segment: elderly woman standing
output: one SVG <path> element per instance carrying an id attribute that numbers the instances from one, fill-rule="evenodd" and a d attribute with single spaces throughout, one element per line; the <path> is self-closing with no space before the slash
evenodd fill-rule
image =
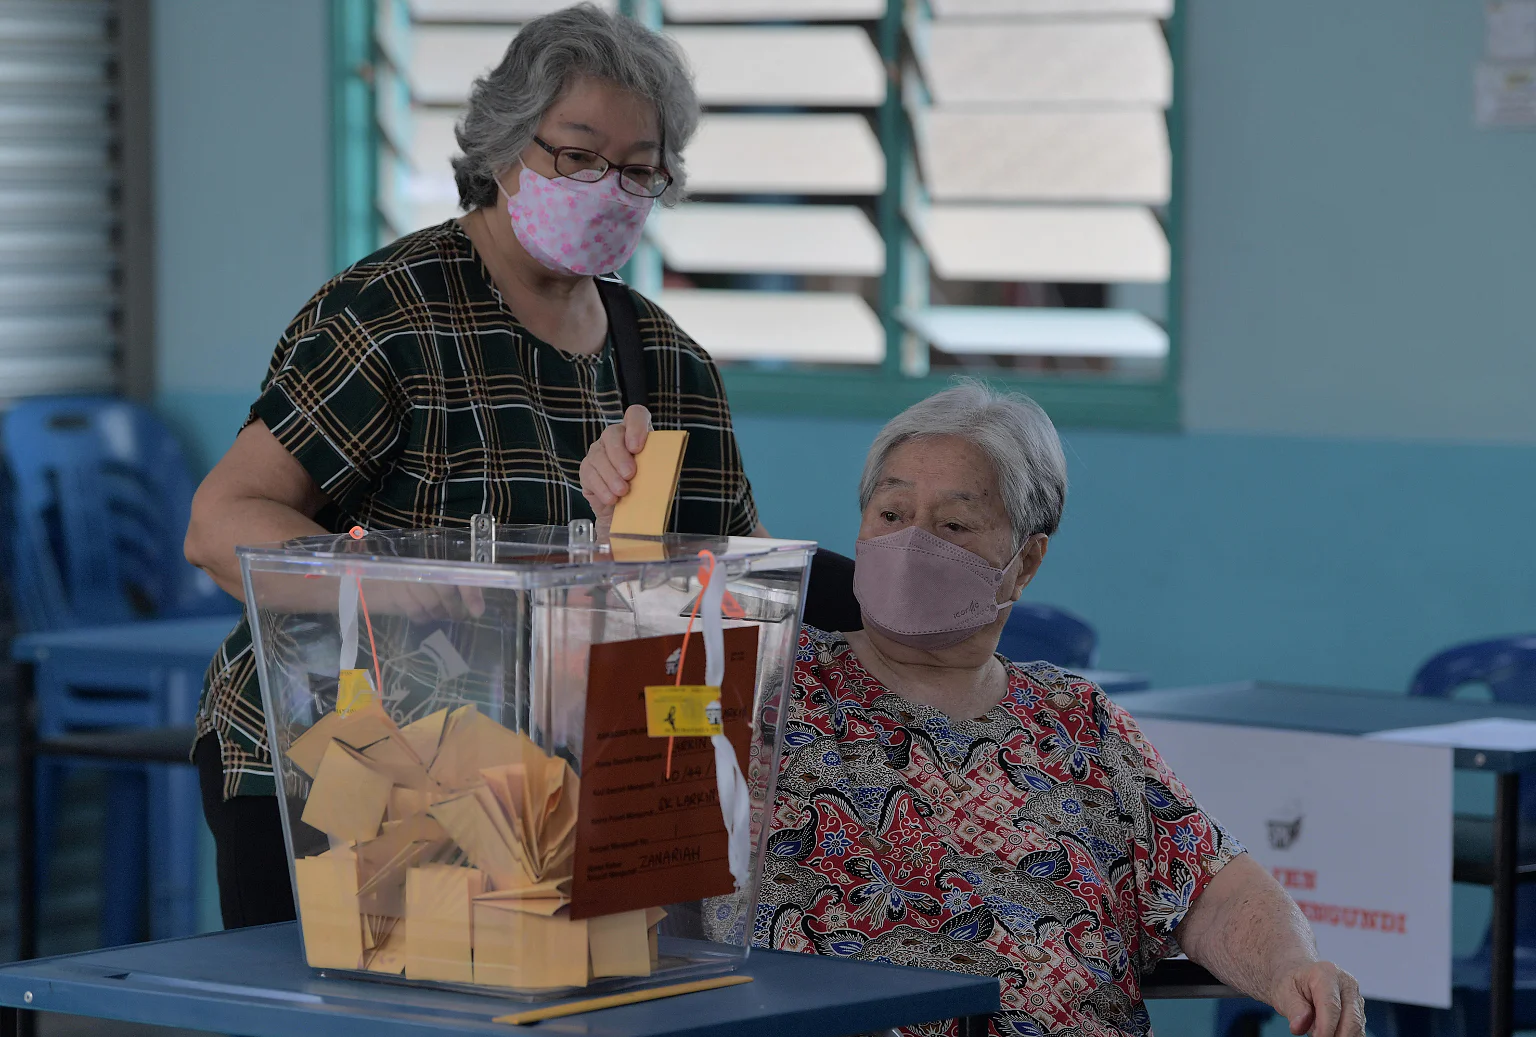
<path id="1" fill-rule="evenodd" d="M 584 4 L 525 23 L 497 67 L 476 82 L 456 137 L 463 154 L 454 164 L 464 217 L 407 235 L 335 277 L 304 305 L 283 335 L 243 431 L 196 493 L 186 555 L 232 594 L 242 594 L 234 547 L 351 528 L 465 525 L 474 513 L 492 512 L 503 522 L 561 523 L 588 513 L 579 491 L 578 467 L 593 440 L 624 413 L 624 396 L 647 399 L 658 426 L 691 430 L 674 528 L 700 534 L 753 534 L 759 525 L 718 373 L 709 358 L 659 308 L 615 283 L 597 281 L 629 259 L 651 206 L 674 198 L 684 182 L 681 152 L 696 128 L 699 110 L 686 68 L 671 43 L 633 22 Z M 215 837 L 223 918 L 227 927 L 292 919 L 293 907 L 249 628 L 243 620 L 226 641 L 207 673 L 194 756 L 202 778 L 205 813 Z M 428 598 L 375 605 L 434 615 L 456 606 Z M 640 367 L 629 385 L 614 350 L 627 331 Z"/>
<path id="2" fill-rule="evenodd" d="M 865 629 L 840 633 L 802 631 L 756 925 L 758 943 L 777 948 L 996 976 L 1002 981 L 1003 1011 L 991 1023 L 998 1035 L 1146 1035 L 1151 1027 L 1140 993 L 1140 977 L 1179 949 L 1228 983 L 1278 1008 L 1299 1035 L 1362 1037 L 1363 1004 L 1352 976 L 1317 958 L 1308 924 L 1284 891 L 1191 797 L 1128 716 L 1092 683 L 1044 662 L 1014 663 L 994 654 L 1011 606 L 1038 572 L 1063 512 L 1067 475 L 1058 436 L 1043 411 L 1026 399 L 968 383 L 936 394 L 890 421 L 869 451 L 858 494 L 862 513 L 854 581 Z M 596 443 L 586 469 L 600 513 L 628 487 L 615 474 L 615 436 Z"/>

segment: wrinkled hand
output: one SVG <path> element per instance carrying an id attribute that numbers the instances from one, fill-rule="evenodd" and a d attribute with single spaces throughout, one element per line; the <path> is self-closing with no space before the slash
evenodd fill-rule
<path id="1" fill-rule="evenodd" d="M 596 516 L 597 533 L 600 540 L 606 539 L 616 504 L 630 491 L 630 481 L 636 473 L 635 456 L 644 448 L 650 429 L 650 414 L 644 406 L 634 405 L 626 410 L 622 423 L 609 426 L 592 445 L 580 466 L 581 491 Z"/>
<path id="2" fill-rule="evenodd" d="M 482 617 L 485 611 L 483 589 L 477 586 L 422 583 L 406 580 L 364 580 L 362 581 L 363 599 L 369 612 L 375 615 L 402 615 L 415 622 L 449 619 L 456 620 Z"/>
<path id="3" fill-rule="evenodd" d="M 1284 979 L 1270 1004 L 1287 1018 L 1293 1035 L 1309 1034 L 1313 1037 L 1365 1037 L 1364 1001 L 1354 977 L 1330 962 L 1314 962 L 1295 969 Z"/>

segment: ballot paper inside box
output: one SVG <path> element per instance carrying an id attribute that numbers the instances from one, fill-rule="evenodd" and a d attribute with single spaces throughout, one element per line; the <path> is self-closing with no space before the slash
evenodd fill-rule
<path id="1" fill-rule="evenodd" d="M 745 538 L 620 537 L 599 545 L 561 526 L 467 530 L 433 529 L 319 537 L 239 550 L 308 964 L 403 983 L 464 986 L 530 1000 L 678 980 L 734 968 L 745 959 L 752 936 L 766 814 L 781 740 L 780 712 L 791 674 L 810 544 Z M 694 724 L 661 736 L 647 718 L 647 689 L 665 686 L 698 705 Z"/>

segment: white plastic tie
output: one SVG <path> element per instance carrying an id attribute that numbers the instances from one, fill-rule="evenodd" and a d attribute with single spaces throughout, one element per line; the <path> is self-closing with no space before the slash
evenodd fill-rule
<path id="1" fill-rule="evenodd" d="M 748 788 L 739 765 L 734 745 L 723 734 L 712 736 L 711 741 L 715 751 L 716 771 L 720 805 L 728 838 L 728 863 L 738 893 L 746 888 L 750 879 L 750 804 Z M 724 677 L 725 659 L 723 640 L 723 617 L 721 607 L 726 585 L 722 564 L 716 561 L 708 575 L 700 607 L 706 658 L 705 683 L 720 688 Z"/>

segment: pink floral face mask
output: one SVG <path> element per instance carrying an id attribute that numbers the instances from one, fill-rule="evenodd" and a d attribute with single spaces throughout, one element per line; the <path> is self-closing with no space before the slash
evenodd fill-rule
<path id="1" fill-rule="evenodd" d="M 515 236 L 532 257 L 553 271 L 572 276 L 588 276 L 611 273 L 623 265 L 635 251 L 654 199 L 630 194 L 620 189 L 618 173 L 591 184 L 564 177 L 546 178 L 525 166 L 519 171 L 519 193 L 508 196 L 507 209 Z"/>

